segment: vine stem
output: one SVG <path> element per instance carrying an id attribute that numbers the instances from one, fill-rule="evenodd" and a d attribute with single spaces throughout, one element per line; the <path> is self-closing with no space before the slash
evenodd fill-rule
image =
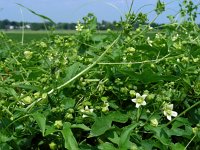
<path id="1" fill-rule="evenodd" d="M 21 7 L 20 10 L 23 22 L 22 20 L 22 34 L 21 43 L 23 46 L 24 42 L 24 29 L 25 27 L 24 22 L 24 18 L 23 13 Z"/>
<path id="2" fill-rule="evenodd" d="M 63 84 L 53 89 L 52 89 L 48 92 L 46 93 L 49 95 L 56 91 L 57 90 L 59 90 L 65 87 L 70 83 L 81 76 L 82 75 L 87 72 L 93 67 L 97 64 L 98 64 L 98 63 L 113 46 L 119 39 L 121 35 L 121 33 L 108 47 L 96 60 L 97 61 L 95 61 L 91 64 L 85 69 L 83 70 L 75 76 Z M 42 100 L 42 98 L 40 98 L 38 99 L 32 103 L 28 106 L 27 105 L 26 111 L 27 111 L 31 108 L 36 104 Z"/>
<path id="3" fill-rule="evenodd" d="M 97 63 L 100 65 L 128 65 L 132 64 L 130 65 L 137 64 L 152 63 L 157 63 L 166 59 L 170 57 L 167 57 L 171 54 L 167 54 L 167 55 L 159 59 L 152 60 L 148 60 L 139 62 L 125 62 L 121 63 L 117 62 L 115 63 L 103 62 Z"/>
<path id="4" fill-rule="evenodd" d="M 189 142 L 184 149 L 185 150 L 187 150 L 187 148 L 194 139 L 196 137 L 196 133 Z"/>
<path id="5" fill-rule="evenodd" d="M 138 123 L 141 115 L 141 111 L 140 106 L 137 110 L 137 118 L 136 119 Z"/>
<path id="6" fill-rule="evenodd" d="M 176 117 L 166 124 L 167 127 L 169 125 L 179 117 L 183 115 L 190 110 L 195 107 L 199 105 L 200 103 L 200 101 L 194 104 L 190 107 L 185 110 Z"/>

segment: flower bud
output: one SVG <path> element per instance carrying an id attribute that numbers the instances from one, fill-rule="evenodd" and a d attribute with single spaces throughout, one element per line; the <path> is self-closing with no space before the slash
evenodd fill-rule
<path id="1" fill-rule="evenodd" d="M 159 126 L 158 125 L 158 123 L 157 119 L 153 118 L 155 119 L 151 119 L 150 122 L 150 124 L 155 127 Z"/>
<path id="2" fill-rule="evenodd" d="M 29 51 L 25 51 L 24 54 L 25 58 L 27 59 L 31 59 L 32 57 L 33 52 Z"/>
<path id="3" fill-rule="evenodd" d="M 61 129 L 63 125 L 62 120 L 56 120 L 54 124 L 54 125 L 57 129 Z"/>
<path id="4" fill-rule="evenodd" d="M 56 150 L 57 145 L 53 142 L 52 141 L 49 145 L 50 149 L 52 150 Z"/>
<path id="5" fill-rule="evenodd" d="M 130 90 L 130 92 L 129 92 L 131 97 L 135 97 L 136 95 L 136 94 L 135 90 Z"/>
<path id="6" fill-rule="evenodd" d="M 24 97 L 22 101 L 26 104 L 30 104 L 32 102 L 32 98 L 30 96 L 26 96 L 25 99 Z"/>

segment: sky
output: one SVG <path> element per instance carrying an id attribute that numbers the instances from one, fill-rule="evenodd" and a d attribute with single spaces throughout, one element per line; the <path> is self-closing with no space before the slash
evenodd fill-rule
<path id="1" fill-rule="evenodd" d="M 111 21 L 116 21 L 120 20 L 121 15 L 123 17 L 126 12 L 128 12 L 130 5 L 132 0 L 0 0 L 0 20 L 7 19 L 11 21 L 37 22 L 42 22 L 42 19 L 16 4 L 17 3 L 21 4 L 38 13 L 46 16 L 50 18 L 55 22 L 76 22 L 80 20 L 90 12 L 97 16 L 98 21 L 101 22 L 102 20 Z M 153 11 L 156 5 L 157 0 L 134 0 L 133 11 L 136 12 L 139 10 L 145 13 L 148 13 L 148 17 L 150 21 L 154 19 L 156 15 L 154 11 Z M 169 22 L 166 16 L 169 14 L 176 14 L 179 9 L 178 4 L 183 0 L 161 0 L 167 3 L 166 9 L 167 11 L 156 19 L 156 23 L 165 23 Z"/>

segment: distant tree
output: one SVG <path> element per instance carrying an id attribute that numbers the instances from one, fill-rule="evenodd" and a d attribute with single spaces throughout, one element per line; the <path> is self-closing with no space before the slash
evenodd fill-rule
<path id="1" fill-rule="evenodd" d="M 41 23 L 31 23 L 31 29 L 34 30 L 44 30 L 45 28 L 43 24 Z"/>
<path id="2" fill-rule="evenodd" d="M 11 21 L 10 24 L 11 25 L 15 27 L 19 26 L 19 23 L 15 21 Z"/>
<path id="3" fill-rule="evenodd" d="M 10 25 L 10 21 L 6 19 L 2 21 L 1 20 L 0 27 L 2 29 L 8 29 L 6 28 Z"/>

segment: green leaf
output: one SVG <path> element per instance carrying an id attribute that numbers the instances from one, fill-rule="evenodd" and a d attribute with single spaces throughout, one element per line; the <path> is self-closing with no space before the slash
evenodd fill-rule
<path id="1" fill-rule="evenodd" d="M 16 84 L 11 86 L 13 86 L 13 87 L 25 89 L 32 90 L 39 91 L 43 90 L 41 88 L 33 85 L 26 85 L 20 84 Z"/>
<path id="2" fill-rule="evenodd" d="M 92 37 L 93 41 L 98 42 L 99 42 L 105 39 L 106 37 L 106 36 L 101 34 L 99 35 L 95 35 Z"/>
<path id="3" fill-rule="evenodd" d="M 101 116 L 103 117 L 99 117 L 95 119 L 95 123 L 92 125 L 91 130 L 91 135 L 94 136 L 98 136 L 103 134 L 108 130 L 111 128 L 112 118 L 111 118 L 108 116 Z"/>
<path id="4" fill-rule="evenodd" d="M 4 94 L 8 93 L 6 89 L 1 87 L 0 88 L 0 93 Z"/>
<path id="5" fill-rule="evenodd" d="M 185 148 L 182 144 L 178 143 L 174 144 L 172 144 L 171 147 L 172 150 L 185 150 Z"/>
<path id="6" fill-rule="evenodd" d="M 45 136 L 46 136 L 58 131 L 57 128 L 56 130 L 54 126 L 46 126 L 46 129 L 44 137 Z"/>
<path id="7" fill-rule="evenodd" d="M 63 97 L 62 99 L 63 101 L 62 102 L 65 107 L 65 109 L 66 109 L 74 107 L 75 103 L 75 100 L 71 98 L 67 97 Z"/>
<path id="8" fill-rule="evenodd" d="M 104 143 L 97 147 L 101 150 L 117 150 L 112 143 L 104 142 L 106 143 Z"/>
<path id="9" fill-rule="evenodd" d="M 176 77 L 178 76 L 170 75 L 160 75 L 156 73 L 151 69 L 150 68 L 146 68 L 145 70 L 144 68 L 144 71 L 140 73 L 128 72 L 127 70 L 125 73 L 125 70 L 121 70 L 121 73 L 125 74 L 130 76 L 131 79 L 135 81 L 135 80 L 138 81 L 142 82 L 142 83 L 146 84 L 154 82 L 165 81 L 174 81 L 180 78 Z"/>
<path id="10" fill-rule="evenodd" d="M 12 148 L 6 143 L 0 143 L 0 150 L 12 150 L 14 148 Z"/>
<path id="11" fill-rule="evenodd" d="M 61 132 L 65 141 L 65 148 L 69 150 L 79 150 L 77 141 L 76 141 L 75 137 L 74 137 L 70 127 L 71 127 L 71 124 L 67 122 L 66 121 L 63 125 L 63 130 Z"/>
<path id="12" fill-rule="evenodd" d="M 185 118 L 180 117 L 176 119 L 172 124 L 172 128 L 176 128 L 186 125 L 191 125 L 191 123 L 187 120 L 189 119 Z"/>
<path id="13" fill-rule="evenodd" d="M 15 99 L 18 99 L 18 96 L 16 92 L 13 88 L 8 88 L 7 90 L 10 95 L 14 96 Z"/>
<path id="14" fill-rule="evenodd" d="M 171 142 L 169 137 L 167 133 L 169 130 L 168 128 L 163 126 L 159 126 L 155 127 L 150 125 L 146 125 L 148 126 L 145 126 L 145 130 L 150 131 L 152 131 L 154 133 L 154 137 L 160 141 L 163 145 L 169 145 Z"/>
<path id="15" fill-rule="evenodd" d="M 62 82 L 66 82 L 72 78 L 76 75 L 79 69 L 80 65 L 80 64 L 81 63 L 77 62 L 75 63 L 69 67 L 67 69 L 66 67 L 65 73 L 66 75 L 62 81 Z"/>
<path id="16" fill-rule="evenodd" d="M 122 114 L 121 112 L 117 111 L 110 113 L 109 116 L 112 120 L 113 121 L 123 123 L 127 122 L 129 117 L 128 116 L 127 114 Z"/>
<path id="17" fill-rule="evenodd" d="M 134 124 L 132 124 L 124 128 L 121 134 L 119 144 L 119 149 L 121 150 L 125 150 L 129 148 L 130 140 L 129 142 L 131 132 L 132 132 L 134 128 L 138 126 L 138 124 L 136 123 Z"/>
<path id="18" fill-rule="evenodd" d="M 143 140 L 142 139 L 141 144 L 144 150 L 152 150 L 153 146 L 153 141 L 149 140 Z"/>
<path id="19" fill-rule="evenodd" d="M 162 2 L 159 0 L 157 2 L 156 10 L 155 8 L 155 10 L 157 14 L 158 15 L 165 11 L 165 6 L 164 2 Z"/>
<path id="20" fill-rule="evenodd" d="M 158 139 L 161 143 L 165 145 L 169 145 L 171 142 L 169 136 L 166 134 L 165 130 L 168 130 L 167 129 L 166 127 L 164 131 L 164 129 L 165 128 L 156 128 L 156 135 L 154 137 Z"/>
<path id="21" fill-rule="evenodd" d="M 90 131 L 91 129 L 85 125 L 83 124 L 74 124 L 70 127 L 73 128 L 78 128 L 82 129 L 86 131 Z"/>
<path id="22" fill-rule="evenodd" d="M 32 13 L 33 14 L 43 19 L 47 20 L 52 23 L 55 24 L 57 24 L 49 18 L 43 15 L 39 14 L 32 10 L 22 5 L 23 4 L 15 3 L 18 5 L 26 9 Z"/>
<path id="23" fill-rule="evenodd" d="M 36 121 L 42 132 L 43 137 L 44 136 L 46 124 L 46 117 L 42 114 L 37 112 L 31 115 L 33 116 L 33 117 Z"/>
<path id="24" fill-rule="evenodd" d="M 116 144 L 119 145 L 119 137 L 117 133 L 117 132 L 114 131 L 112 135 L 113 136 L 108 137 L 108 138 L 111 142 Z"/>
<path id="25" fill-rule="evenodd" d="M 6 142 L 11 140 L 11 138 L 7 135 L 3 134 L 5 133 L 0 132 L 0 136 L 1 134 L 0 139 L 0 143 L 6 143 Z"/>

